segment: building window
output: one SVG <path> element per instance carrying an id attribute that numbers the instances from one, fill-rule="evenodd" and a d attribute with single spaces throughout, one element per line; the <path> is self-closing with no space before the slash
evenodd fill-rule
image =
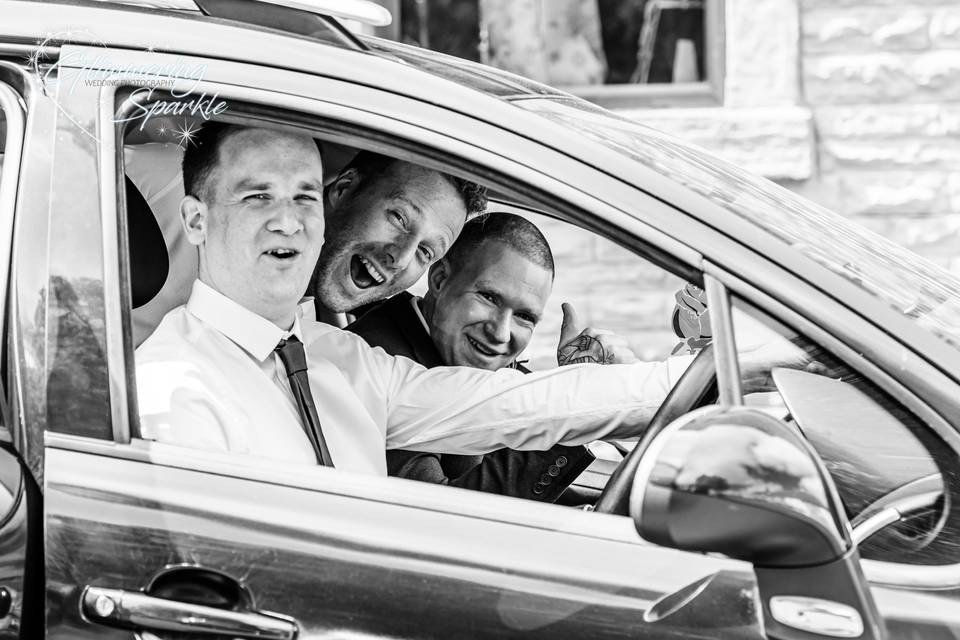
<path id="1" fill-rule="evenodd" d="M 720 103 L 722 94 L 723 64 L 723 0 L 381 0 L 394 14 L 394 25 L 380 35 L 484 63 L 565 89 L 610 108 L 653 106 L 696 106 Z"/>

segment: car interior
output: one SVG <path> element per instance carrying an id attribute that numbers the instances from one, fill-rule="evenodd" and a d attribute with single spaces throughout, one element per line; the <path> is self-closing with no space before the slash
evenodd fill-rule
<path id="1" fill-rule="evenodd" d="M 776 392 L 747 395 L 747 401 L 794 425 L 817 450 L 833 477 L 853 525 L 862 524 L 891 504 L 909 507 L 899 521 L 871 532 L 860 545 L 863 557 L 934 565 L 953 555 L 945 552 L 960 540 L 959 518 L 947 499 L 958 479 L 943 472 L 941 461 L 952 460 L 950 449 L 898 403 L 821 349 L 818 358 L 828 364 L 829 374 L 775 370 Z M 143 127 L 127 125 L 119 165 L 126 168 L 118 184 L 123 186 L 130 282 L 131 321 L 156 297 L 176 268 L 168 251 L 172 239 L 165 238 L 163 217 L 171 214 L 157 210 L 158 197 L 132 159 L 149 151 L 161 153 L 165 160 L 152 159 L 146 175 L 165 172 L 159 182 L 165 184 L 178 177 L 181 146 L 190 142 L 183 132 L 195 129 L 202 123 L 181 117 L 176 121 L 160 118 Z M 490 210 L 510 210 L 528 216 L 543 229 L 556 254 L 558 278 L 551 304 L 583 293 L 582 288 L 602 287 L 604 280 L 574 279 L 568 288 L 561 277 L 565 261 L 572 257 L 565 247 L 570 232 L 595 236 L 590 245 L 597 251 L 621 251 L 627 261 L 654 274 L 659 287 L 678 288 L 701 277 L 688 267 L 651 249 L 644 253 L 624 247 L 583 224 L 581 219 L 543 199 L 543 194 L 525 194 L 520 186 L 508 187 L 492 181 Z M 355 131 L 314 125 L 308 128 L 322 144 L 327 184 L 359 148 L 367 148 L 421 162 L 426 156 L 410 151 L 409 144 L 381 139 Z M 647 360 L 665 357 L 678 340 L 671 328 L 671 297 L 645 308 L 660 311 L 643 318 L 629 312 L 597 320 L 618 333 L 642 328 L 636 353 Z M 762 312 L 735 298 L 734 320 L 751 331 L 742 341 L 747 345 L 761 335 L 807 347 L 809 343 Z M 577 486 L 597 494 L 635 443 L 620 443 L 616 448 L 598 443 L 598 461 L 580 476 Z M 528 353 L 534 369 L 552 366 L 560 313 L 538 327 Z M 474 179 L 480 172 L 455 159 L 436 159 L 436 154 L 426 162 L 453 174 Z M 134 347 L 147 335 L 138 335 L 129 342 Z M 706 388 L 699 402 L 712 402 Z M 659 336 L 659 342 L 650 345 L 650 336 Z"/>

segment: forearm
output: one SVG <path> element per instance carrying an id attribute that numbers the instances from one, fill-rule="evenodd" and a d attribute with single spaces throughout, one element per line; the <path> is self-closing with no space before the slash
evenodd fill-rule
<path id="1" fill-rule="evenodd" d="M 390 446 L 459 453 L 483 453 L 502 448 L 526 450 L 546 450 L 555 444 L 576 445 L 599 439 L 636 437 L 641 433 L 690 359 L 672 359 L 665 362 L 602 366 L 586 365 L 569 366 L 527 375 L 505 370 L 490 372 L 460 368 L 421 370 L 408 378 L 389 413 L 388 438 Z"/>

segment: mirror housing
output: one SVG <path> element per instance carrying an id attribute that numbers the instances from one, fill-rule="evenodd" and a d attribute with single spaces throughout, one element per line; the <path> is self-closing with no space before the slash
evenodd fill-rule
<path id="1" fill-rule="evenodd" d="M 827 563 L 842 556 L 853 547 L 848 525 L 837 516 L 843 512 L 831 480 L 815 452 L 797 431 L 767 413 L 743 407 L 706 407 L 676 420 L 651 442 L 635 474 L 629 509 L 642 538 L 667 547 L 693 551 L 717 552 L 761 566 L 796 567 Z"/>
<path id="2" fill-rule="evenodd" d="M 781 640 L 808 639 L 811 632 L 819 637 L 854 637 L 871 640 L 887 637 L 862 571 L 847 519 L 833 482 L 815 451 L 794 427 L 755 408 L 706 406 L 677 419 L 649 441 L 633 480 L 629 509 L 637 530 L 645 540 L 665 547 L 698 552 L 715 552 L 753 563 L 767 636 Z"/>

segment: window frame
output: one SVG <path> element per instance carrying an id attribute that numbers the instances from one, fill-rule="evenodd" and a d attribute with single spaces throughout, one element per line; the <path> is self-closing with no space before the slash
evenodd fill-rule
<path id="1" fill-rule="evenodd" d="M 116 94 L 125 87 L 102 86 L 98 121 L 110 152 L 101 154 L 101 220 L 104 232 L 115 239 L 102 255 L 112 276 L 105 280 L 106 295 L 125 303 L 116 305 L 119 317 L 107 322 L 108 349 L 122 357 L 125 376 L 111 388 L 111 404 L 115 417 L 125 413 L 126 420 L 115 420 L 113 442 L 62 433 L 47 433 L 46 444 L 54 448 L 287 486 L 335 493 L 349 497 L 394 503 L 469 517 L 483 517 L 525 527 L 545 527 L 574 535 L 587 535 L 630 544 L 646 544 L 636 536 L 629 518 L 612 515 L 568 523 L 568 510 L 544 503 L 531 512 L 529 501 L 486 495 L 395 478 L 368 476 L 319 468 L 319 473 L 303 476 L 302 470 L 291 470 L 273 462 L 233 454 L 186 449 L 140 439 L 130 305 L 130 271 L 125 242 L 126 199 L 118 197 L 124 187 L 123 124 L 114 122 Z M 538 208 L 559 212 L 557 217 L 603 237 L 681 278 L 700 280 L 697 266 L 703 258 L 684 244 L 594 196 L 563 183 L 546 170 L 532 171 L 511 158 L 479 148 L 449 132 L 436 132 L 374 112 L 275 91 L 211 80 L 200 83 L 197 89 L 251 107 L 252 111 L 227 111 L 221 118 L 243 114 L 245 119 L 260 117 L 267 123 L 290 126 L 332 142 L 349 144 L 352 139 L 362 140 L 362 148 L 385 153 L 500 188 L 521 201 L 535 201 Z M 674 207 L 643 193 L 645 210 L 673 217 Z M 634 203 L 640 192 L 593 168 L 589 170 L 598 177 L 629 192 Z M 444 107 L 404 97 L 421 109 L 447 111 Z M 519 135 L 488 123 L 476 123 L 516 140 Z M 583 166 L 554 150 L 546 150 L 574 166 Z M 121 399 L 112 392 L 122 386 L 127 392 Z M 579 198 L 564 199 L 564 191 L 581 194 Z M 523 139 L 523 144 L 540 149 L 539 143 Z M 278 122 L 272 120 L 276 113 L 290 116 Z M 318 82 L 343 82 L 325 78 L 312 78 Z M 738 565 L 740 561 L 721 559 Z"/>
<path id="2" fill-rule="evenodd" d="M 670 107 L 685 108 L 722 106 L 724 101 L 724 78 L 726 69 L 725 52 L 725 0 L 704 0 L 704 54 L 706 79 L 700 82 L 680 83 L 626 84 L 558 86 L 559 88 L 611 110 L 637 108 L 657 108 Z"/>
<path id="3" fill-rule="evenodd" d="M 512 160 L 477 148 L 451 135 L 427 131 L 416 125 L 398 122 L 371 112 L 297 96 L 275 94 L 266 89 L 232 85 L 214 81 L 198 82 L 196 90 L 262 109 L 300 114 L 305 123 L 291 122 L 291 126 L 298 126 L 334 141 L 340 136 L 356 135 L 356 131 L 363 130 L 364 148 L 381 151 L 495 186 L 499 184 L 531 184 L 505 170 L 495 173 L 483 166 Z M 105 86 L 100 89 L 99 123 L 104 136 L 112 136 L 112 153 L 100 154 L 102 219 L 104 234 L 104 267 L 107 304 L 106 325 L 110 371 L 126 371 L 124 376 L 111 375 L 111 403 L 114 421 L 114 443 L 130 444 L 140 420 L 135 394 L 128 392 L 136 388 L 131 329 L 129 265 L 126 255 L 126 220 L 125 199 L 117 199 L 123 188 L 123 145 L 118 143 L 124 125 L 115 122 L 114 104 L 118 87 Z M 566 220 L 610 239 L 680 277 L 697 278 L 694 265 L 700 262 L 699 254 L 652 227 L 606 204 L 611 216 L 637 230 L 626 244 L 619 230 L 599 216 L 592 216 L 556 194 L 560 188 L 555 184 L 553 189 L 542 188 L 538 201 L 547 210 L 568 211 Z M 674 210 L 670 206 L 648 196 L 648 210 Z M 545 171 L 536 171 L 537 178 L 531 182 L 557 181 Z M 497 158 L 493 163 L 464 159 L 478 156 L 478 152 Z M 385 123 L 388 128 L 407 129 L 409 133 L 389 133 L 382 130 Z M 381 130 L 364 122 L 371 119 L 380 121 Z M 530 196 L 516 186 L 517 197 Z M 602 204 L 595 197 L 580 193 L 595 203 Z M 500 129 L 505 136 L 516 138 L 516 134 Z M 344 109 L 354 117 L 335 114 Z M 420 103 L 426 109 L 438 109 L 434 105 Z M 432 139 L 422 141 L 414 132 Z M 450 147 L 461 147 L 459 154 Z M 672 260 L 673 269 L 664 265 Z M 319 81 L 340 82 L 315 78 Z"/>
<path id="4" fill-rule="evenodd" d="M 11 256 L 13 244 L 14 217 L 17 205 L 17 193 L 20 177 L 26 131 L 26 111 L 20 95 L 5 77 L 7 70 L 0 62 L 0 111 L 4 113 L 5 127 L 5 138 L 0 141 L 3 145 L 3 160 L 0 172 L 0 257 L 0 282 L 4 288 L 4 294 L 0 296 L 0 318 L 6 318 L 8 294 L 7 289 L 11 286 L 12 280 Z M 9 334 L 5 332 L 0 342 L 0 420 L 0 442 L 12 443 L 15 439 L 9 428 L 13 423 L 7 391 L 12 388 L 9 378 L 10 364 Z"/>
<path id="5" fill-rule="evenodd" d="M 691 107 L 723 106 L 724 98 L 724 78 L 726 66 L 725 21 L 725 0 L 704 0 L 704 39 L 705 81 L 681 83 L 623 84 L 597 85 L 552 85 L 611 110 L 634 108 Z M 390 26 L 373 29 L 374 35 L 399 42 L 399 0 L 377 0 L 380 5 L 397 8 L 395 12 L 391 9 L 395 19 Z M 482 64 L 491 64 L 481 59 Z M 482 31 L 482 25 L 477 26 Z"/>

